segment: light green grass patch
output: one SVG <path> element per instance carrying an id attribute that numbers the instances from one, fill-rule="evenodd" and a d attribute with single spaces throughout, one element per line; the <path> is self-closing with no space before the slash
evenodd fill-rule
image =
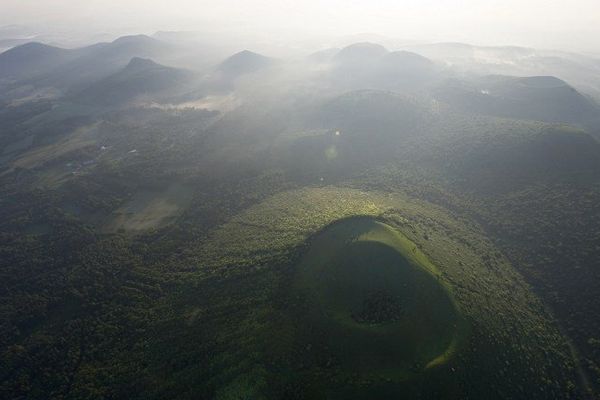
<path id="1" fill-rule="evenodd" d="M 173 183 L 163 190 L 146 190 L 136 193 L 131 200 L 114 212 L 113 218 L 104 226 L 102 230 L 107 233 L 123 230 L 130 233 L 139 233 L 153 229 L 157 229 L 165 226 L 174 221 L 192 201 L 193 191 L 189 187 L 177 183 Z"/>

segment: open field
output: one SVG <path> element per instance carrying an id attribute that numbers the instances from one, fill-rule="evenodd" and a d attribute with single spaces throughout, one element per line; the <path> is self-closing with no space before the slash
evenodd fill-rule
<path id="1" fill-rule="evenodd" d="M 157 229 L 168 224 L 181 214 L 186 207 L 190 204 L 192 197 L 192 193 L 191 189 L 180 184 L 174 183 L 161 191 L 151 190 L 141 191 L 137 193 L 123 206 L 114 212 L 114 216 L 103 228 L 103 232 L 115 232 L 121 230 L 128 232 L 140 232 L 152 229 Z"/>

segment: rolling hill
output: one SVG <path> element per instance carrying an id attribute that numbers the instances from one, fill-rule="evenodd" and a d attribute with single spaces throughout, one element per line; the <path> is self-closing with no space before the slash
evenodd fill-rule
<path id="1" fill-rule="evenodd" d="M 235 79 L 247 74 L 251 74 L 273 65 L 274 60 L 263 55 L 246 50 L 244 50 L 229 57 L 221 63 L 219 65 L 216 70 L 220 74 L 227 79 Z"/>
<path id="2" fill-rule="evenodd" d="M 547 76 L 519 77 L 497 76 L 488 76 L 469 81 L 451 80 L 435 89 L 435 97 L 464 111 L 512 118 L 536 120 L 548 122 L 585 123 L 596 120 L 600 111 L 600 107 L 594 102 L 560 79 Z"/>
<path id="3" fill-rule="evenodd" d="M 39 47 L 16 48 L 11 66 L 46 59 L 56 67 L 24 82 L 23 86 L 54 84 L 66 90 L 66 97 L 7 102 L 0 111 L 0 281 L 0 393 L 10 398 L 218 399 L 418 399 L 429 400 L 498 399 L 586 399 L 600 379 L 600 273 L 600 143 L 580 126 L 597 111 L 592 101 L 561 79 L 540 75 L 525 77 L 464 74 L 410 51 L 389 51 L 376 44 L 361 43 L 320 55 L 319 67 L 306 73 L 304 59 L 293 65 L 247 51 L 235 54 L 205 73 L 166 66 L 173 47 L 143 35 L 74 50 Z M 138 107 L 141 103 L 179 98 L 189 91 L 208 96 L 188 107 Z M 202 109 L 220 96 L 233 104 L 218 111 Z M 477 53 L 471 46 L 452 45 L 454 51 Z M 525 50 L 506 48 L 513 57 L 527 57 Z M 281 79 L 289 71 L 296 83 Z"/>
<path id="4" fill-rule="evenodd" d="M 381 45 L 370 43 L 357 43 L 344 48 L 335 54 L 331 60 L 332 69 L 330 79 L 345 88 L 352 89 L 377 88 L 375 89 L 394 90 L 403 92 L 422 89 L 436 79 L 440 69 L 434 62 L 418 54 L 407 51 L 398 51 L 390 52 Z"/>
<path id="5" fill-rule="evenodd" d="M 101 79 L 126 66 L 133 57 L 159 58 L 169 54 L 173 47 L 144 35 L 121 37 L 110 43 L 100 43 L 77 49 L 64 49 L 38 44 L 26 44 L 12 49 L 0 55 L 0 63 L 8 72 L 7 76 L 13 76 L 14 80 L 39 87 L 53 87 L 66 91 L 80 89 L 91 82 Z M 0 70 L 0 76 L 4 72 Z"/>
<path id="6" fill-rule="evenodd" d="M 195 74 L 189 71 L 160 65 L 149 59 L 134 57 L 126 67 L 83 90 L 74 97 L 74 101 L 78 101 L 99 106 L 118 106 L 136 100 L 154 101 L 179 94 L 190 89 L 194 82 Z"/>
<path id="7" fill-rule="evenodd" d="M 5 52 L 0 54 L 0 78 L 5 79 L 20 80 L 34 77 L 47 71 L 60 66 L 76 58 L 78 52 L 34 42 L 30 42 L 13 48 Z"/>

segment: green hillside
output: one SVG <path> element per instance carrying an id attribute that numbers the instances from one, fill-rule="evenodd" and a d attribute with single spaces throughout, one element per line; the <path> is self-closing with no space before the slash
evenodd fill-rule
<path id="1" fill-rule="evenodd" d="M 78 59 L 64 61 L 73 69 L 46 70 L 40 79 L 53 81 L 53 72 L 70 82 L 67 93 L 36 94 L 38 80 L 5 95 L 0 113 L 0 399 L 48 399 L 312 399 L 594 399 L 600 387 L 600 273 L 600 144 L 583 117 L 594 104 L 564 81 L 552 77 L 460 76 L 448 66 L 407 51 L 389 52 L 382 46 L 364 43 L 322 53 L 317 60 L 278 60 L 245 50 L 202 72 L 166 67 L 143 57 L 164 52 L 165 44 L 143 35 L 71 51 Z M 44 48 L 40 57 L 62 63 L 63 52 Z M 108 62 L 87 70 L 103 55 Z"/>
<path id="2" fill-rule="evenodd" d="M 238 393 L 252 393 L 263 398 L 319 398 L 329 396 L 371 398 L 393 393 L 401 398 L 476 398 L 494 393 L 498 398 L 525 395 L 535 398 L 559 397 L 570 392 L 577 378 L 573 369 L 566 375 L 554 367 L 568 362 L 566 343 L 522 279 L 477 227 L 465 225 L 435 206 L 408 198 L 401 194 L 367 193 L 355 189 L 325 187 L 320 189 L 304 189 L 277 195 L 239 215 L 216 231 L 192 256 L 199 270 L 179 273 L 178 294 L 166 302 L 161 333 L 153 338 L 152 353 L 159 354 L 158 365 L 170 358 L 185 357 L 188 361 L 172 368 L 165 380 L 164 371 L 155 368 L 149 382 L 178 382 L 189 389 L 180 397 L 208 396 L 214 389 L 221 399 Z M 389 257 L 403 265 L 402 253 L 415 263 L 409 279 L 424 279 L 422 284 L 438 286 L 440 318 L 424 322 L 433 329 L 449 322 L 451 327 L 414 340 L 434 340 L 423 351 L 422 365 L 397 363 L 391 370 L 368 368 L 369 359 L 379 365 L 388 354 L 362 345 L 350 346 L 330 335 L 339 331 L 343 340 L 374 340 L 374 347 L 396 324 L 363 326 L 347 316 L 354 297 L 332 297 L 325 282 L 329 282 L 320 267 L 349 268 L 362 256 L 347 258 L 352 253 L 341 249 L 338 262 L 326 262 L 321 253 L 332 254 L 348 235 L 360 241 L 396 246 Z M 407 290 L 415 296 L 406 314 L 426 306 L 415 291 L 417 286 Z M 384 223 L 369 219 L 346 219 L 354 215 L 371 215 Z M 157 398 L 170 389 L 168 385 L 155 388 Z M 379 284 L 390 281 L 391 275 L 383 275 Z M 369 356 L 358 361 L 363 348 Z M 357 275 L 355 284 L 365 285 Z M 190 337 L 198 337 L 200 341 L 190 342 Z M 400 343 L 399 352 L 407 350 Z"/>

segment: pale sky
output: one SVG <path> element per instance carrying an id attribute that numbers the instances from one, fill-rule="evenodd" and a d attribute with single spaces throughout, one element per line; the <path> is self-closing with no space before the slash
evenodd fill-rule
<path id="1" fill-rule="evenodd" d="M 0 25 L 21 24 L 30 26 L 59 28 L 66 30 L 73 28 L 96 30 L 137 30 L 149 32 L 159 30 L 192 30 L 209 28 L 255 32 L 262 31 L 271 32 L 279 30 L 304 34 L 347 35 L 368 32 L 404 39 L 439 41 L 463 41 L 477 44 L 520 45 L 571 50 L 584 50 L 600 52 L 600 0 L 211 0 L 0 0 Z"/>

